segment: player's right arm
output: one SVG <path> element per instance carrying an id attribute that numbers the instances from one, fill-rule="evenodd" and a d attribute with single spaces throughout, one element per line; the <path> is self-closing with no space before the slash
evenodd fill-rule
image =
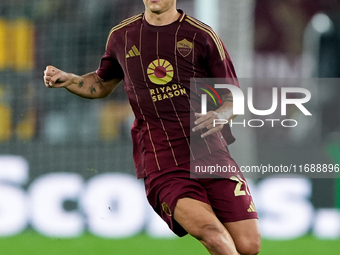
<path id="1" fill-rule="evenodd" d="M 96 72 L 92 72 L 82 76 L 79 76 L 71 73 L 67 73 L 53 66 L 47 66 L 44 72 L 44 82 L 47 88 L 64 88 L 72 93 L 84 98 L 94 99 L 107 97 L 118 85 L 122 79 L 120 78 L 108 80 L 104 80 L 98 76 Z"/>

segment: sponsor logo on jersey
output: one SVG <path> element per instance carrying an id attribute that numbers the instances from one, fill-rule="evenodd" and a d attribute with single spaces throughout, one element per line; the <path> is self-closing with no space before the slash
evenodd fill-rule
<path id="1" fill-rule="evenodd" d="M 163 86 L 158 88 L 152 89 L 150 89 L 150 93 L 152 97 L 153 102 L 160 101 L 183 95 L 187 95 L 186 90 L 182 85 L 177 84 L 173 84 L 171 85 Z"/>
<path id="2" fill-rule="evenodd" d="M 134 45 L 129 51 L 127 55 L 126 54 L 126 58 L 134 57 L 136 56 L 140 56 L 140 53 L 137 47 Z"/>
<path id="3" fill-rule="evenodd" d="M 174 75 L 174 69 L 170 62 L 166 60 L 162 59 L 159 59 L 152 61 L 149 65 L 147 69 L 147 74 L 151 82 L 152 82 L 157 85 L 164 85 L 170 82 L 172 79 Z"/>
<path id="4" fill-rule="evenodd" d="M 184 57 L 187 57 L 191 52 L 193 48 L 193 43 L 192 43 L 185 39 L 182 40 L 177 42 L 177 49 L 180 54 Z"/>

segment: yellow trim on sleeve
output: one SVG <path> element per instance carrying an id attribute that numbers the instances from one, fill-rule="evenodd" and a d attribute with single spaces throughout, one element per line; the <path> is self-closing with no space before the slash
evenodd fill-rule
<path id="1" fill-rule="evenodd" d="M 107 49 L 108 43 L 111 36 L 113 32 L 114 32 L 134 22 L 140 19 L 142 19 L 143 15 L 143 13 L 136 15 L 129 18 L 123 21 L 114 27 L 112 28 L 110 32 L 107 40 L 105 49 Z"/>
<path id="2" fill-rule="evenodd" d="M 226 54 L 222 43 L 220 39 L 216 33 L 210 27 L 199 21 L 189 16 L 186 16 L 188 17 L 184 20 L 186 21 L 190 24 L 208 33 L 215 43 L 219 52 L 222 62 L 226 57 Z"/>

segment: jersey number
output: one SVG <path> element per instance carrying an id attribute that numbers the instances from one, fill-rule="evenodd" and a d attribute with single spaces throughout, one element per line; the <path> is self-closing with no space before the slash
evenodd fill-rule
<path id="1" fill-rule="evenodd" d="M 250 195 L 246 181 L 244 180 L 238 175 L 237 177 L 235 176 L 230 177 L 230 179 L 237 182 L 234 192 L 234 195 L 237 196 L 242 196 L 247 194 Z M 241 188 L 244 183 L 245 187 L 245 190 L 241 190 Z"/>

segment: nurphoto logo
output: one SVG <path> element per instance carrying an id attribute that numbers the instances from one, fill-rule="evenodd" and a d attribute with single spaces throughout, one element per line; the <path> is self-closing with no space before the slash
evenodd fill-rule
<path id="1" fill-rule="evenodd" d="M 294 105 L 306 116 L 313 116 L 307 109 L 304 104 L 310 101 L 311 97 L 310 91 L 304 88 L 292 87 L 280 87 L 282 88 L 272 87 L 272 104 L 269 109 L 261 110 L 255 108 L 253 101 L 253 87 L 247 87 L 247 105 L 250 112 L 257 116 L 267 116 L 273 114 L 278 108 L 279 89 L 281 93 L 280 116 L 287 116 L 287 105 Z M 230 126 L 236 125 L 240 125 L 252 127 L 262 127 L 268 122 L 273 128 L 278 121 L 284 127 L 294 127 L 298 125 L 297 120 L 293 119 L 251 119 L 247 121 L 245 119 L 241 122 L 236 122 L 232 120 L 218 118 L 214 120 L 214 126 L 221 124 L 230 124 Z M 238 86 L 227 84 L 215 84 L 214 88 L 208 85 L 205 85 L 215 94 L 222 105 L 220 97 L 215 89 L 229 89 L 233 96 L 233 115 L 245 115 L 245 97 L 242 90 Z M 207 114 L 207 93 L 217 106 L 216 101 L 212 93 L 211 93 L 206 89 L 201 88 L 206 94 L 201 94 L 201 112 L 203 115 Z M 287 94 L 289 93 L 300 94 L 304 96 L 300 98 L 288 98 Z"/>

